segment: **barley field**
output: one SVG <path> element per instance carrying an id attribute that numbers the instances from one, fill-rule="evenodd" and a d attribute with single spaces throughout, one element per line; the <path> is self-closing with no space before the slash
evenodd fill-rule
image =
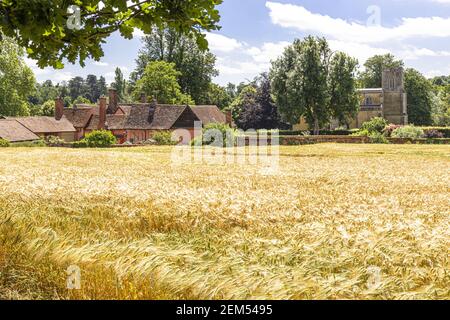
<path id="1" fill-rule="evenodd" d="M 237 164 L 189 164 L 172 166 L 170 147 L 154 147 L 98 150 L 80 150 L 49 148 L 7 148 L 0 151 L 0 299 L 450 299 L 450 150 L 449 146 L 323 144 L 319 145 L 280 147 L 279 172 L 266 175 L 257 165 Z M 80 269 L 81 289 L 68 289 L 67 284 L 71 265 Z"/>

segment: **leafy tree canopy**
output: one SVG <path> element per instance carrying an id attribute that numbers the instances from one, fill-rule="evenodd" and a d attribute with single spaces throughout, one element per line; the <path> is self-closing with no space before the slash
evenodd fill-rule
<path id="1" fill-rule="evenodd" d="M 104 0 L 100 2 L 96 0 L 58 1 L 35 0 L 33 1 L 0 1 L 0 28 L 4 34 L 14 38 L 20 46 L 26 47 L 29 57 L 37 60 L 39 67 L 53 66 L 55 68 L 63 68 L 63 60 L 67 59 L 71 63 L 78 61 L 83 66 L 86 58 L 92 58 L 98 61 L 104 54 L 101 46 L 113 32 L 118 31 L 124 38 L 129 39 L 133 38 L 133 32 L 138 30 L 150 35 L 154 26 L 162 28 L 167 26 L 185 34 L 193 35 L 201 49 L 207 49 L 207 40 L 201 30 L 211 31 L 219 29 L 218 23 L 220 16 L 216 6 L 220 4 L 223 0 L 192 0 L 178 1 L 156 0 Z"/>
<path id="2" fill-rule="evenodd" d="M 210 83 L 206 94 L 205 99 L 207 104 L 215 105 L 222 109 L 228 108 L 232 102 L 232 98 L 231 97 L 228 93 L 226 89 L 214 83 Z"/>
<path id="3" fill-rule="evenodd" d="M 35 91 L 35 87 L 36 83 L 34 75 L 32 71 L 25 63 L 23 57 L 23 51 L 12 39 L 5 37 L 0 41 L 0 115 L 9 116 L 23 116 L 29 114 L 28 99 Z"/>
<path id="4" fill-rule="evenodd" d="M 396 60 L 395 56 L 391 54 L 387 54 L 385 55 L 376 55 L 368 59 L 364 65 L 365 71 L 361 75 L 361 83 L 363 87 L 368 88 L 382 88 L 382 73 L 384 69 L 404 67 L 404 62 L 401 60 Z"/>
<path id="5" fill-rule="evenodd" d="M 295 40 L 293 44 L 287 48 L 281 57 L 273 63 L 270 75 L 272 80 L 272 92 L 279 110 L 285 121 L 292 123 L 298 123 L 304 116 L 310 127 L 314 129 L 315 134 L 318 134 L 320 128 L 329 123 L 332 117 L 344 118 L 344 116 L 355 113 L 359 104 L 355 98 L 356 92 L 356 82 L 352 79 L 356 71 L 357 61 L 342 53 L 337 52 L 333 53 L 330 49 L 326 39 L 309 36 L 303 40 Z"/>
<path id="6" fill-rule="evenodd" d="M 414 69 L 408 68 L 405 73 L 405 85 L 407 93 L 408 107 L 408 114 L 409 122 L 418 125 L 432 125 L 432 120 L 431 114 L 432 110 L 432 96 L 433 94 L 431 82 L 422 75 L 421 73 Z"/>
<path id="7" fill-rule="evenodd" d="M 270 80 L 267 73 L 262 73 L 261 75 L 257 76 L 251 84 L 241 88 L 241 90 L 239 94 L 233 102 L 230 107 L 232 111 L 233 118 L 237 126 L 245 130 L 252 129 L 273 129 L 278 127 L 279 123 L 279 118 L 277 109 L 271 96 L 271 87 Z"/>
<path id="8" fill-rule="evenodd" d="M 139 56 L 136 61 L 137 67 L 131 76 L 133 81 L 137 81 L 142 75 L 148 63 L 154 61 L 164 61 L 175 64 L 175 69 L 181 73 L 178 80 L 182 91 L 190 95 L 199 104 L 204 104 L 211 103 L 205 93 L 210 89 L 210 85 L 213 77 L 217 76 L 218 72 L 215 68 L 216 57 L 208 51 L 203 51 L 196 41 L 188 36 L 174 29 L 166 28 L 162 29 L 154 28 L 153 33 L 143 39 L 144 48 L 140 50 Z"/>
<path id="9" fill-rule="evenodd" d="M 158 103 L 171 104 L 195 104 L 190 96 L 182 93 L 180 86 L 178 82 L 178 77 L 180 76 L 180 72 L 175 69 L 175 64 L 162 61 L 155 61 L 148 64 L 141 79 L 137 81 L 134 93 L 135 99 L 138 99 L 141 93 L 145 93 L 147 96 L 156 98 Z"/>

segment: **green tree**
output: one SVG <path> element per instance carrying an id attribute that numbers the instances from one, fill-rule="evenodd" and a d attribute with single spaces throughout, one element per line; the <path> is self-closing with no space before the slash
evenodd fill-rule
<path id="1" fill-rule="evenodd" d="M 102 76 L 99 77 L 97 84 L 97 88 L 99 97 L 107 94 L 107 88 L 106 79 Z"/>
<path id="2" fill-rule="evenodd" d="M 408 116 L 409 122 L 418 125 L 431 125 L 432 121 L 431 114 L 433 101 L 431 96 L 433 95 L 431 82 L 422 75 L 421 73 L 414 69 L 409 68 L 405 72 L 405 88 L 407 92 L 408 108 Z"/>
<path id="3" fill-rule="evenodd" d="M 397 68 L 405 66 L 403 60 L 396 60 L 395 56 L 391 54 L 386 54 L 384 55 L 376 55 L 368 59 L 364 65 L 365 71 L 361 75 L 360 83 L 363 87 L 368 88 L 382 88 L 382 73 L 384 69 Z"/>
<path id="4" fill-rule="evenodd" d="M 69 1 L 62 1 L 37 0 L 33 1 L 0 1 L 0 28 L 5 35 L 15 38 L 20 46 L 26 47 L 29 57 L 37 60 L 40 67 L 52 66 L 56 68 L 62 68 L 64 58 L 73 63 L 78 62 L 83 66 L 86 58 L 92 58 L 98 61 L 104 54 L 101 46 L 112 33 L 119 31 L 122 37 L 129 39 L 133 38 L 133 32 L 138 29 L 147 34 L 151 33 L 153 27 L 169 27 L 195 37 L 197 42 L 202 49 L 207 49 L 207 42 L 202 31 L 210 31 L 219 29 L 218 23 L 220 16 L 216 6 L 220 4 L 222 0 L 169 1 L 153 0 L 103 0 L 101 7 L 98 1 L 87 0 Z M 78 6 L 79 11 L 68 7 L 74 4 Z"/>
<path id="5" fill-rule="evenodd" d="M 23 57 L 23 51 L 12 39 L 5 37 L 0 41 L 0 115 L 9 116 L 23 116 L 29 114 L 28 100 L 35 92 L 36 81 L 33 72 L 25 63 Z"/>
<path id="6" fill-rule="evenodd" d="M 342 52 L 337 52 L 331 60 L 329 71 L 329 76 L 330 108 L 331 116 L 339 121 L 339 123 L 348 125 L 351 119 L 354 119 L 358 112 L 360 101 L 359 95 L 356 90 L 357 86 L 356 74 L 356 70 L 358 66 L 358 61 Z"/>
<path id="7" fill-rule="evenodd" d="M 257 125 L 260 121 L 260 119 L 262 112 L 261 107 L 257 101 L 257 88 L 253 85 L 248 85 L 242 89 L 240 93 L 233 102 L 230 107 L 232 114 L 233 119 L 236 125 L 240 128 L 244 130 L 253 129 L 257 129 Z"/>
<path id="8" fill-rule="evenodd" d="M 73 105 L 78 104 L 90 104 L 91 102 L 90 100 L 82 96 L 80 96 L 75 99 L 74 99 L 72 103 Z"/>
<path id="9" fill-rule="evenodd" d="M 115 80 L 112 84 L 113 87 L 117 90 L 117 94 L 120 99 L 123 100 L 125 93 L 126 81 L 124 78 L 124 76 L 120 68 L 117 67 L 115 70 Z"/>
<path id="10" fill-rule="evenodd" d="M 42 110 L 41 115 L 44 116 L 54 116 L 55 110 L 55 101 L 53 100 L 48 100 L 42 105 L 41 110 Z"/>
<path id="11" fill-rule="evenodd" d="M 328 123 L 333 115 L 340 116 L 350 114 L 359 107 L 353 102 L 357 84 L 349 79 L 356 73 L 356 61 L 337 52 L 334 58 L 326 39 L 309 36 L 303 40 L 295 40 L 293 44 L 286 49 L 282 56 L 272 64 L 271 74 L 272 84 L 272 93 L 281 114 L 287 122 L 298 123 L 303 116 L 311 128 L 315 128 L 313 133 L 318 134 L 321 127 Z M 340 93 L 336 93 L 337 81 L 345 81 L 338 86 L 344 90 Z M 347 104 L 341 105 L 330 101 L 332 97 Z"/>
<path id="12" fill-rule="evenodd" d="M 175 70 L 175 64 L 162 61 L 155 61 L 148 64 L 141 79 L 137 81 L 134 96 L 137 100 L 141 93 L 145 93 L 146 95 L 155 97 L 159 103 L 174 104 L 194 104 L 192 98 L 188 95 L 182 93 L 178 80 L 180 73 L 179 71 Z"/>
<path id="13" fill-rule="evenodd" d="M 72 100 L 74 100 L 81 96 L 81 97 L 85 97 L 87 94 L 88 89 L 87 88 L 85 81 L 82 77 L 78 76 L 69 80 L 68 85 L 69 94 Z"/>
<path id="14" fill-rule="evenodd" d="M 96 103 L 100 97 L 105 92 L 101 92 L 99 84 L 99 80 L 98 80 L 96 75 L 89 74 L 86 78 L 85 85 L 86 83 L 86 98 L 90 100 L 91 103 Z"/>
<path id="15" fill-rule="evenodd" d="M 141 77 L 148 63 L 154 61 L 164 61 L 175 64 L 175 69 L 181 73 L 178 79 L 181 89 L 184 93 L 188 94 L 199 104 L 203 104 L 210 103 L 206 94 L 210 86 L 212 78 L 218 75 L 215 65 L 216 57 L 208 51 L 203 51 L 193 39 L 174 29 L 167 28 L 163 29 L 159 29 L 155 28 L 153 33 L 143 39 L 144 47 L 140 50 L 139 55 L 136 61 L 137 67 L 132 75 L 132 79 L 136 81 Z"/>
<path id="16" fill-rule="evenodd" d="M 205 99 L 207 104 L 215 105 L 222 109 L 229 107 L 232 102 L 232 99 L 225 88 L 213 83 L 210 83 L 207 91 Z"/>

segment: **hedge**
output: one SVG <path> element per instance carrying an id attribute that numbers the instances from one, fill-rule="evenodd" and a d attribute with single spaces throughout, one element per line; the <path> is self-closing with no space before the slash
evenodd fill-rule
<path id="1" fill-rule="evenodd" d="M 443 134 L 444 136 L 444 138 L 450 138 L 450 127 L 421 127 L 425 132 L 435 130 Z"/>
<path id="2" fill-rule="evenodd" d="M 320 130 L 319 135 L 329 136 L 330 135 L 335 135 L 348 136 L 356 132 L 358 130 L 353 129 L 351 130 Z M 308 131 L 297 131 L 285 130 L 281 130 L 280 129 L 279 134 L 283 136 L 299 136 L 303 135 L 303 134 Z M 309 133 L 312 135 L 312 132 Z"/>

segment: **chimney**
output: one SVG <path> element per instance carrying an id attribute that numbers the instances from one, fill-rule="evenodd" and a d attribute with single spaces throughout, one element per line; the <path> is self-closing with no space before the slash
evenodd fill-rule
<path id="1" fill-rule="evenodd" d="M 232 112 L 231 110 L 227 110 L 225 116 L 226 114 L 226 124 L 227 124 L 231 127 L 235 126 L 234 125 L 232 116 Z"/>
<path id="2" fill-rule="evenodd" d="M 140 102 L 143 103 L 147 103 L 147 97 L 145 93 L 141 93 L 140 98 Z"/>
<path id="3" fill-rule="evenodd" d="M 109 90 L 109 100 L 108 113 L 111 114 L 115 114 L 117 110 L 118 106 L 118 101 L 117 90 L 112 88 L 110 89 Z"/>
<path id="4" fill-rule="evenodd" d="M 99 130 L 104 129 L 106 129 L 106 113 L 107 109 L 106 104 L 106 97 L 102 96 L 99 100 L 99 117 L 98 128 Z"/>
<path id="5" fill-rule="evenodd" d="M 60 121 L 64 114 L 64 102 L 62 98 L 60 97 L 58 97 L 55 101 L 55 119 Z"/>

